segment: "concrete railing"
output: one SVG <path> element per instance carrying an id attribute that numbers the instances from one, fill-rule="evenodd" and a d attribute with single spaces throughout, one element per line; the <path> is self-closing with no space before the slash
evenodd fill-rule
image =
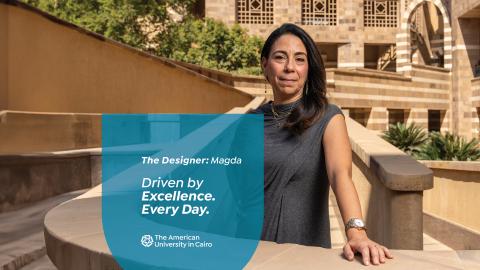
<path id="1" fill-rule="evenodd" d="M 104 236 L 101 218 L 101 185 L 86 193 L 49 211 L 45 218 L 45 238 L 48 256 L 59 270 L 98 270 L 102 269 L 117 270 L 121 269 L 113 257 Z M 357 256 L 354 262 L 349 262 L 342 258 L 342 249 L 327 249 L 316 247 L 309 247 L 291 244 L 279 244 L 261 241 L 254 254 L 245 269 L 267 270 L 288 269 L 337 269 L 354 270 L 362 268 L 361 259 Z M 477 269 L 480 265 L 480 251 L 430 251 L 392 250 L 395 259 L 389 261 L 385 264 L 380 266 L 381 269 L 420 269 L 424 270 L 435 269 Z"/>
<path id="2" fill-rule="evenodd" d="M 424 231 L 431 236 L 454 249 L 480 249 L 480 217 L 478 207 L 478 196 L 480 193 L 480 162 L 442 161 L 420 161 L 432 170 L 434 174 L 434 188 L 424 193 Z"/>
<path id="3" fill-rule="evenodd" d="M 346 120 L 352 149 L 353 163 L 352 177 L 360 198 L 362 209 L 369 229 L 368 234 L 374 240 L 390 248 L 401 249 L 423 249 L 423 225 L 422 207 L 423 191 L 433 187 L 433 178 L 432 171 L 401 151 L 380 138 L 374 133 L 348 117 Z"/>
<path id="4" fill-rule="evenodd" d="M 80 189 L 90 188 L 97 185 L 101 182 L 101 160 L 100 149 L 86 149 L 84 150 L 31 154 L 11 155 L 0 155 L 0 198 L 0 213 L 6 211 L 17 209 L 25 204 L 35 202 L 61 194 Z"/>
<path id="5" fill-rule="evenodd" d="M 181 66 L 196 72 L 212 79 L 219 81 L 249 94 L 257 96 L 265 96 L 270 99 L 272 98 L 272 92 L 270 84 L 267 82 L 263 76 L 243 75 L 239 75 L 225 72 L 208 68 L 193 64 L 178 61 L 170 60 L 177 65 Z"/>
<path id="6" fill-rule="evenodd" d="M 5 154 L 15 154 L 39 152 L 47 152 L 74 149 L 79 149 L 100 147 L 101 141 L 101 114 L 61 113 L 45 113 L 31 112 L 9 111 L 0 111 L 0 153 Z"/>
<path id="7" fill-rule="evenodd" d="M 13 155 L 26 153 L 59 151 L 77 149 L 101 147 L 101 114 L 61 113 L 45 113 L 31 112 L 9 111 L 0 111 L 0 153 L 4 155 L 9 154 Z M 235 107 L 226 113 L 245 113 L 252 109 L 257 107 L 264 102 L 265 97 L 255 97 L 248 104 L 242 107 Z M 36 135 L 33 140 L 32 134 Z"/>

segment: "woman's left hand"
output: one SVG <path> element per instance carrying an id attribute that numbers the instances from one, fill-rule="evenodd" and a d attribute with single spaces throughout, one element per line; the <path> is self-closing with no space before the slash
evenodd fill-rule
<path id="1" fill-rule="evenodd" d="M 377 265 L 386 262 L 386 258 L 393 259 L 391 252 L 385 247 L 369 239 L 365 231 L 359 231 L 355 229 L 350 229 L 347 233 L 348 241 L 343 248 L 343 254 L 347 260 L 352 261 L 354 257 L 355 252 L 359 252 L 362 256 L 364 265 L 370 265 L 370 263 Z"/>

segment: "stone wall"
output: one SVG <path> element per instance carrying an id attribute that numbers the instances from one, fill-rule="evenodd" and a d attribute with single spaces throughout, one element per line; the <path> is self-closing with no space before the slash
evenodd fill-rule
<path id="1" fill-rule="evenodd" d="M 310 25 L 302 24 L 302 1 L 298 0 L 274 0 L 274 24 L 241 24 L 241 26 L 247 29 L 250 34 L 258 35 L 265 39 L 276 28 L 285 23 L 294 23 L 302 26 L 312 37 L 318 43 L 338 44 L 338 67 L 352 68 L 359 67 L 364 67 L 364 44 L 395 44 L 397 28 L 382 28 L 364 27 L 363 14 L 363 0 L 336 0 L 337 14 L 336 25 Z M 236 22 L 236 0 L 211 0 L 205 2 L 206 8 L 206 17 L 217 19 L 229 24 Z"/>
<path id="2" fill-rule="evenodd" d="M 158 58 L 84 30 L 55 18 L 17 2 L 9 2 L 12 4 L 0 4 L 3 10 L 8 8 L 8 42 L 15 45 L 8 48 L 8 90 L 8 110 L 89 113 L 153 113 L 174 112 L 195 113 L 223 113 L 234 107 L 243 106 L 252 100 L 251 96 L 174 64 L 165 59 Z"/>
<path id="3" fill-rule="evenodd" d="M 434 177 L 434 188 L 424 192 L 424 196 L 423 207 L 425 215 L 424 219 L 425 225 L 425 232 L 445 244 L 455 249 L 480 249 L 480 217 L 478 214 L 477 198 L 480 193 L 480 162 L 438 161 L 421 161 L 433 171 Z"/>

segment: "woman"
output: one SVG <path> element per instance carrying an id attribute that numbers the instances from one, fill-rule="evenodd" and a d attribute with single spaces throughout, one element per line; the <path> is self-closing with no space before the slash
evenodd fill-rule
<path id="1" fill-rule="evenodd" d="M 343 249 L 344 255 L 350 262 L 354 257 L 354 252 L 362 253 L 364 265 L 384 263 L 387 258 L 393 258 L 388 249 L 370 240 L 361 221 L 362 215 L 357 193 L 351 179 L 352 156 L 344 118 L 340 109 L 336 106 L 328 103 L 326 96 L 326 76 L 322 59 L 311 37 L 299 27 L 293 24 L 284 24 L 273 32 L 267 39 L 261 53 L 262 67 L 266 78 L 273 88 L 274 101 L 263 105 L 254 112 L 265 114 L 265 212 L 262 239 L 282 243 L 293 243 L 331 248 L 328 206 L 329 183 L 334 191 L 345 224 L 348 241 Z"/>

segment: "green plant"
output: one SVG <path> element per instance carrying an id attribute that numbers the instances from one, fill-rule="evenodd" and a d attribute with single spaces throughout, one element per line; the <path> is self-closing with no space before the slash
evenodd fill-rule
<path id="1" fill-rule="evenodd" d="M 160 55 L 169 58 L 181 61 L 200 65 L 205 67 L 219 70 L 247 72 L 249 74 L 255 75 L 260 74 L 259 68 L 260 64 L 260 52 L 263 42 L 259 37 L 253 36 L 249 36 L 246 31 L 237 24 L 229 27 L 222 22 L 208 18 L 202 19 L 189 18 L 181 23 L 171 24 L 157 35 L 156 40 L 159 45 L 156 52 Z"/>
<path id="2" fill-rule="evenodd" d="M 144 50 L 149 50 L 152 45 L 151 35 L 164 27 L 168 24 L 173 23 L 172 17 L 168 11 L 173 11 L 183 16 L 188 16 L 193 7 L 195 0 L 88 0 L 22 0 L 25 2 L 49 13 L 59 18 L 67 21 L 89 30 L 137 48 Z"/>
<path id="3" fill-rule="evenodd" d="M 478 147 L 479 141 L 474 138 L 467 142 L 465 138 L 450 133 L 442 134 L 438 132 L 432 132 L 427 143 L 421 147 L 420 152 L 415 156 L 419 159 L 428 160 L 445 160 L 468 161 L 474 161 L 480 159 L 480 148 Z"/>
<path id="4" fill-rule="evenodd" d="M 382 138 L 408 154 L 413 155 L 419 152 L 420 146 L 427 141 L 428 137 L 427 133 L 420 127 L 415 125 L 415 123 L 411 123 L 408 127 L 403 123 L 398 122 L 394 125 L 390 125 L 388 130 L 383 133 Z"/>

